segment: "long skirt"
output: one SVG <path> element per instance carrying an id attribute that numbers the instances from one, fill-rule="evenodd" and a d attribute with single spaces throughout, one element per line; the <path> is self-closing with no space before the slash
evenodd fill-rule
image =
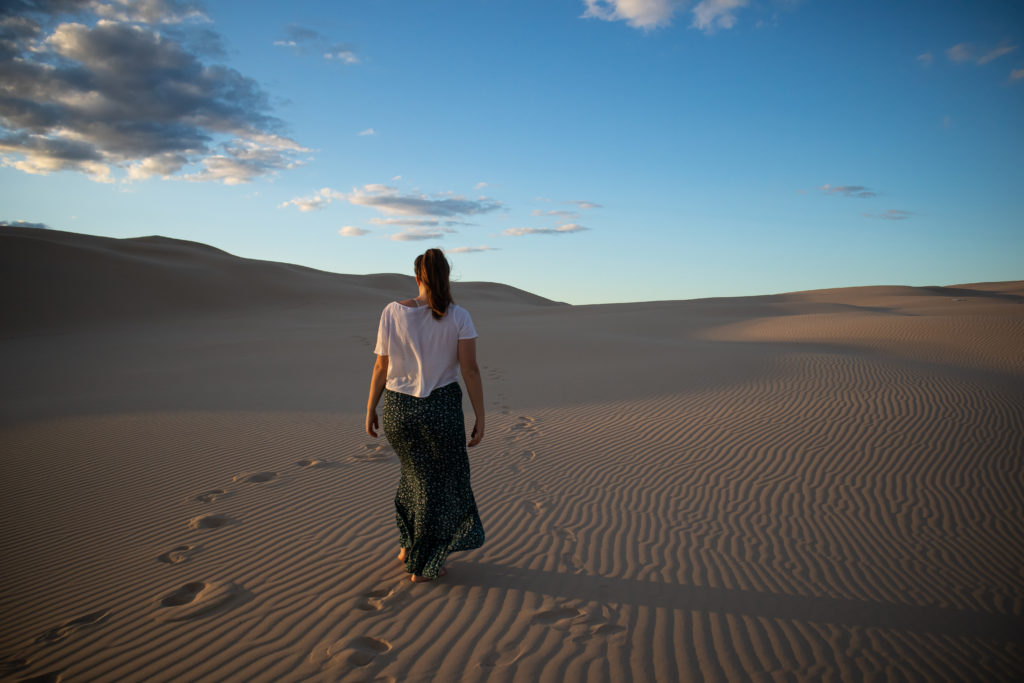
<path id="1" fill-rule="evenodd" d="M 395 499 L 396 515 L 401 547 L 407 549 L 405 564 L 408 572 L 430 578 L 437 576 L 450 552 L 474 549 L 483 546 L 484 532 L 471 487 L 462 404 L 462 393 L 458 381 L 436 389 L 427 397 L 421 398 L 388 390 L 384 391 L 382 424 L 386 438 L 398 456 L 401 464 L 401 475 Z"/>

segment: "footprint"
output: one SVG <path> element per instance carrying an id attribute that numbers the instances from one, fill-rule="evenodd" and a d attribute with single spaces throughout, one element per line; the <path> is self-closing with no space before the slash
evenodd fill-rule
<path id="1" fill-rule="evenodd" d="M 394 452 L 390 445 L 386 444 L 369 443 L 363 445 L 362 452 L 355 456 L 354 459 L 361 460 L 382 461 L 394 456 Z"/>
<path id="2" fill-rule="evenodd" d="M 335 464 L 334 462 L 320 459 L 304 459 L 296 462 L 295 464 L 300 467 L 309 468 L 329 467 Z"/>
<path id="3" fill-rule="evenodd" d="M 63 680 L 62 675 L 63 671 L 55 671 L 37 675 L 29 678 L 19 679 L 24 683 L 59 683 Z"/>
<path id="4" fill-rule="evenodd" d="M 194 581 L 185 584 L 161 597 L 156 600 L 156 610 L 153 616 L 156 620 L 166 622 L 183 620 L 201 616 L 238 600 L 241 595 L 240 589 L 232 582 L 221 582 L 211 583 L 203 581 Z"/>
<path id="5" fill-rule="evenodd" d="M 529 500 L 530 501 L 525 501 L 526 508 L 528 513 L 532 515 L 540 515 L 544 508 L 544 504 L 542 502 Z"/>
<path id="6" fill-rule="evenodd" d="M 260 472 L 252 474 L 243 474 L 237 475 L 232 479 L 236 482 L 241 481 L 252 483 L 264 483 L 272 481 L 278 478 L 278 474 L 275 472 L 271 472 Z"/>
<path id="7" fill-rule="evenodd" d="M 387 641 L 367 636 L 362 636 L 351 640 L 343 645 L 337 644 L 329 649 L 328 654 L 334 659 L 339 660 L 343 658 L 351 665 L 363 667 L 369 665 L 378 656 L 390 651 L 393 647 Z"/>
<path id="8" fill-rule="evenodd" d="M 108 610 L 102 610 L 87 614 L 69 621 L 61 625 L 48 630 L 36 638 L 37 643 L 43 642 L 50 643 L 57 642 L 66 638 L 77 629 L 102 623 L 106 620 L 110 613 Z"/>
<path id="9" fill-rule="evenodd" d="M 568 541 L 575 542 L 577 541 L 577 536 L 575 532 L 569 529 L 564 528 L 555 526 L 554 532 L 558 537 Z"/>
<path id="10" fill-rule="evenodd" d="M 578 618 L 585 615 L 585 612 L 579 609 L 571 607 L 560 607 L 537 613 L 530 622 L 540 625 L 565 625 Z"/>
<path id="11" fill-rule="evenodd" d="M 177 564 L 187 561 L 190 557 L 189 551 L 195 547 L 191 545 L 186 544 L 177 546 L 169 551 L 162 554 L 157 558 L 159 561 L 169 564 Z"/>
<path id="12" fill-rule="evenodd" d="M 235 521 L 223 514 L 212 514 L 210 515 L 202 515 L 192 518 L 187 526 L 191 529 L 208 529 L 219 528 Z"/>
<path id="13" fill-rule="evenodd" d="M 545 485 L 540 483 L 535 480 L 530 480 L 527 485 L 527 488 L 537 493 L 547 493 L 547 488 Z"/>
<path id="14" fill-rule="evenodd" d="M 394 590 L 382 589 L 374 590 L 364 594 L 364 601 L 359 604 L 357 608 L 364 611 L 379 611 L 383 609 L 385 600 L 393 594 Z"/>
<path id="15" fill-rule="evenodd" d="M 508 666 L 512 664 L 520 658 L 522 652 L 518 647 L 510 645 L 487 653 L 480 661 L 481 668 L 492 668 Z"/>
<path id="16" fill-rule="evenodd" d="M 194 498 L 195 501 L 207 503 L 213 502 L 228 492 L 224 489 L 218 488 L 198 494 Z"/>

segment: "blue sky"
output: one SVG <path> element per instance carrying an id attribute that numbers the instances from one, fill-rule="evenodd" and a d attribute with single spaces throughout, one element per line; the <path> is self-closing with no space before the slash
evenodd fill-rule
<path id="1" fill-rule="evenodd" d="M 413 257 L 431 245 L 447 249 L 459 279 L 499 281 L 574 304 L 739 295 L 874 284 L 924 285 L 1024 278 L 1024 7 L 1018 2 L 845 2 L 765 0 L 648 0 L 245 2 L 196 3 L 170 0 L 16 0 L 0 12 L 0 220 L 39 223 L 58 229 L 119 237 L 157 234 L 205 242 L 245 257 L 285 261 L 345 273 L 409 272 Z"/>

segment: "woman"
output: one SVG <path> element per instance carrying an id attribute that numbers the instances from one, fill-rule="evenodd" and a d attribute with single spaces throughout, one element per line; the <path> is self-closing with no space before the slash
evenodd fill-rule
<path id="1" fill-rule="evenodd" d="M 430 249 L 416 258 L 414 267 L 419 294 L 416 298 L 388 304 L 381 315 L 366 415 L 366 432 L 376 438 L 378 425 L 376 407 L 383 393 L 383 431 L 401 461 L 401 475 L 395 501 L 400 540 L 399 560 L 403 562 L 413 582 L 430 581 L 446 573 L 443 566 L 450 552 L 479 548 L 485 539 L 471 487 L 459 377 L 460 368 L 476 418 L 468 446 L 473 447 L 483 440 L 485 423 L 482 383 L 476 359 L 476 333 L 469 312 L 455 304 L 450 293 L 450 267 L 441 249 Z"/>

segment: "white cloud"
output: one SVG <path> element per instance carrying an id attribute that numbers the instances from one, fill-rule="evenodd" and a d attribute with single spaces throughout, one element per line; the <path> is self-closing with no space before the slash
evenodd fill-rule
<path id="1" fill-rule="evenodd" d="M 1016 45 L 1003 44 L 989 51 L 978 58 L 976 62 L 978 65 L 982 65 L 994 60 L 1004 55 L 1012 53 L 1017 49 Z"/>
<path id="2" fill-rule="evenodd" d="M 933 63 L 934 57 L 931 52 L 926 52 L 919 55 L 915 58 L 917 62 L 923 66 L 928 67 Z"/>
<path id="3" fill-rule="evenodd" d="M 711 33 L 718 29 L 731 29 L 736 23 L 736 10 L 748 5 L 748 0 L 702 0 L 692 9 L 693 19 L 691 26 L 707 33 Z"/>
<path id="4" fill-rule="evenodd" d="M 374 217 L 369 219 L 369 222 L 376 225 L 396 225 L 420 227 L 434 227 L 439 225 L 439 220 L 435 218 L 388 218 Z"/>
<path id="5" fill-rule="evenodd" d="M 487 246 L 479 246 L 477 247 L 460 247 L 449 249 L 445 249 L 446 253 L 453 254 L 480 253 L 482 252 L 499 250 L 498 248 Z"/>
<path id="6" fill-rule="evenodd" d="M 391 235 L 390 239 L 394 241 L 418 241 L 435 239 L 439 239 L 443 237 L 445 233 L 438 231 L 430 231 L 412 228 L 407 231 Z"/>
<path id="7" fill-rule="evenodd" d="M 518 236 L 538 234 L 546 234 L 548 235 L 574 233 L 588 230 L 590 229 L 575 223 L 570 223 L 561 225 L 555 228 L 530 228 L 526 227 L 514 228 L 510 228 L 503 231 L 503 234 L 511 236 Z"/>
<path id="8" fill-rule="evenodd" d="M 575 204 L 582 210 L 586 210 L 598 208 L 602 208 L 602 205 L 592 202 L 581 200 L 571 200 L 567 203 Z"/>
<path id="9" fill-rule="evenodd" d="M 257 82 L 228 67 L 205 62 L 218 36 L 204 29 L 196 33 L 186 26 L 167 33 L 150 25 L 206 20 L 192 2 L 171 0 L 63 1 L 22 3 L 23 15 L 13 22 L 3 19 L 4 96 L 0 101 L 0 163 L 29 173 L 44 174 L 61 170 L 79 171 L 100 182 L 112 182 L 114 169 L 123 170 L 128 181 L 158 176 L 239 184 L 300 164 L 294 155 L 308 151 L 295 142 L 271 132 L 282 128 L 282 122 L 270 114 L 270 99 Z M 175 175 L 188 165 L 199 169 L 187 176 Z M 87 23 L 62 20 L 67 13 Z M 44 30 L 47 21 L 55 25 L 51 31 Z"/>
<path id="10" fill-rule="evenodd" d="M 625 21 L 631 27 L 648 30 L 670 23 L 673 15 L 682 4 L 677 0 L 583 0 L 586 8 L 582 16 L 586 18 L 595 18 L 607 21 Z"/>
<path id="11" fill-rule="evenodd" d="M 284 202 L 277 207 L 280 208 L 285 208 L 290 205 L 295 205 L 301 212 L 309 212 L 322 209 L 333 201 L 347 198 L 344 194 L 336 191 L 330 188 L 324 187 L 309 197 L 297 197 Z"/>
<path id="12" fill-rule="evenodd" d="M 364 235 L 369 234 L 370 231 L 366 230 L 350 225 L 346 225 L 339 230 L 338 233 L 343 236 L 360 236 Z"/>
<path id="13" fill-rule="evenodd" d="M 487 187 L 490 185 L 486 182 L 478 182 L 474 187 L 474 189 L 482 189 Z"/>
<path id="14" fill-rule="evenodd" d="M 375 130 L 371 127 L 359 132 L 358 135 L 361 136 L 371 136 L 375 135 Z"/>
<path id="15" fill-rule="evenodd" d="M 378 184 L 367 184 L 360 189 L 356 188 L 346 197 L 350 203 L 374 208 L 383 213 L 388 214 L 451 217 L 487 213 L 501 208 L 501 202 L 484 197 L 469 199 L 459 195 L 453 195 L 429 197 L 423 194 L 404 194 L 394 187 Z"/>
<path id="16" fill-rule="evenodd" d="M 877 192 L 864 186 L 833 186 L 826 184 L 818 188 L 824 193 L 834 195 L 840 195 L 845 197 L 858 198 L 872 198 L 877 196 Z"/>
<path id="17" fill-rule="evenodd" d="M 1020 69 L 1015 69 L 1011 71 L 1010 76 L 1010 80 L 1017 80 L 1024 79 L 1024 68 Z"/>
<path id="18" fill-rule="evenodd" d="M 346 64 L 357 64 L 361 62 L 359 58 L 351 49 L 339 49 L 334 51 L 326 52 L 323 55 L 324 59 L 341 61 Z"/>

